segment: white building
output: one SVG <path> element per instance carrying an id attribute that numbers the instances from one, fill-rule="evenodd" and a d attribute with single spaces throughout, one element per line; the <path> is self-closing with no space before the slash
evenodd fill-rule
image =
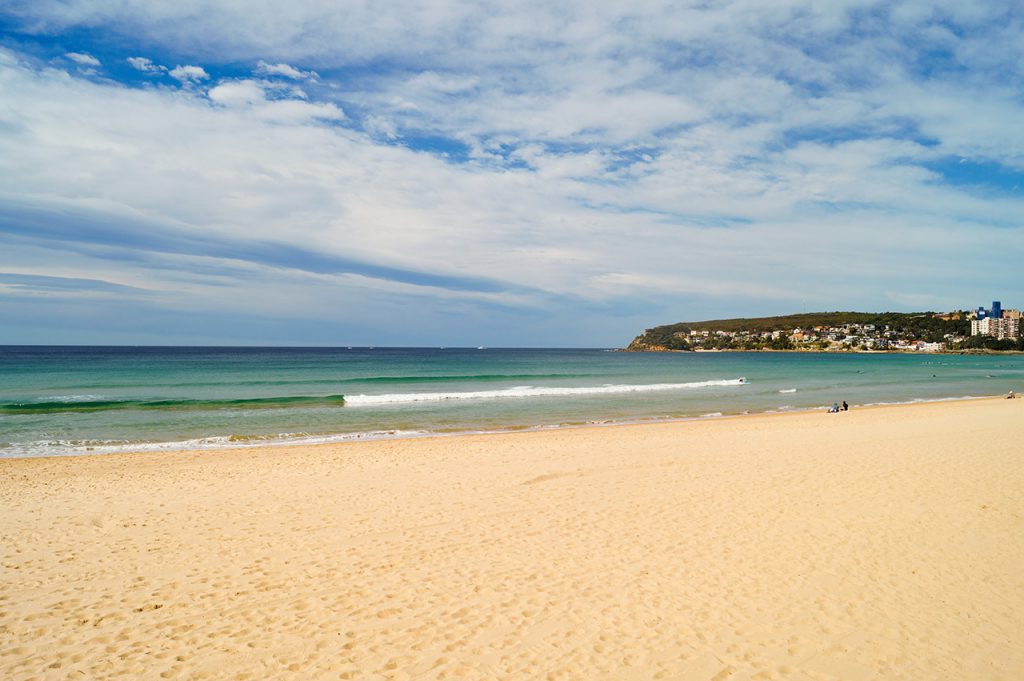
<path id="1" fill-rule="evenodd" d="M 987 317 L 979 320 L 977 319 L 971 321 L 971 335 L 976 336 L 981 335 L 994 337 L 998 339 L 1015 339 L 1020 337 L 1020 319 L 1007 317 L 1001 318 L 991 318 Z"/>

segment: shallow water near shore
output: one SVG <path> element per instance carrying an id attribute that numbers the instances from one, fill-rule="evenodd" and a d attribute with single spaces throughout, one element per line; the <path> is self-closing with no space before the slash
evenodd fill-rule
<path id="1" fill-rule="evenodd" d="M 144 449 L 182 449 L 422 435 L 682 418 L 818 408 L 845 400 L 853 406 L 997 395 L 1024 389 L 1024 356 L 796 353 L 624 353 L 598 349 L 340 348 L 5 347 L 0 348 L 0 457 L 92 453 Z"/>

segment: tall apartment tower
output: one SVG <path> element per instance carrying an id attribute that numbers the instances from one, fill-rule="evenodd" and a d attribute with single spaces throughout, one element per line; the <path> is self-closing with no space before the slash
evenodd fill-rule
<path id="1" fill-rule="evenodd" d="M 992 318 L 997 319 L 1002 318 L 1002 310 L 1000 301 L 993 301 L 991 309 L 986 309 L 983 307 L 979 307 L 975 312 L 975 317 L 979 320 L 987 318 Z"/>

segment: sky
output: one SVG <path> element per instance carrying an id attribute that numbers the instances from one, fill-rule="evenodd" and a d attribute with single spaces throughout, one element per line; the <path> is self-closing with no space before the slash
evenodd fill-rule
<path id="1" fill-rule="evenodd" d="M 301 0 L 3 0 L 0 4 L 0 343 L 619 347 L 648 327 L 680 321 L 832 310 L 905 311 L 966 309 L 1002 300 L 1004 307 L 1024 307 L 1024 4 L 1000 1 L 765 0 L 504 2 Z"/>

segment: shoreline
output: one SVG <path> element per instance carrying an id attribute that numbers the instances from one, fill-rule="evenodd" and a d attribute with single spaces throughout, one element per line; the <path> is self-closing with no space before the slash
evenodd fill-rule
<path id="1" fill-rule="evenodd" d="M 0 629 L 13 637 L 0 651 L 0 676 L 16 681 L 69 678 L 290 679 L 669 679 L 758 678 L 800 681 L 900 678 L 935 680 L 1017 678 L 1024 667 L 1024 532 L 1024 472 L 1016 433 L 1024 401 L 991 398 L 858 409 L 838 415 L 809 412 L 666 423 L 255 449 L 12 459 L 0 462 L 4 541 L 0 546 Z"/>
<path id="2" fill-rule="evenodd" d="M 118 455 L 171 454 L 198 452 L 215 453 L 220 451 L 263 450 L 271 448 L 316 447 L 365 442 L 395 441 L 537 432 L 694 422 L 764 416 L 780 416 L 818 412 L 827 409 L 830 405 L 729 413 L 716 412 L 693 416 L 671 417 L 656 417 L 628 420 L 524 426 L 514 425 L 497 429 L 444 431 L 408 431 L 394 430 L 313 435 L 289 439 L 274 435 L 233 440 L 238 436 L 211 436 L 183 441 L 159 442 L 122 445 L 111 445 L 110 451 L 102 451 L 104 446 L 90 446 L 84 451 L 0 456 L 0 461 L 30 459 L 69 458 Z M 885 407 L 906 407 L 924 404 L 967 401 L 1004 399 L 1006 395 L 968 395 L 951 397 L 923 398 L 894 402 L 878 402 L 849 405 L 852 411 Z"/>

